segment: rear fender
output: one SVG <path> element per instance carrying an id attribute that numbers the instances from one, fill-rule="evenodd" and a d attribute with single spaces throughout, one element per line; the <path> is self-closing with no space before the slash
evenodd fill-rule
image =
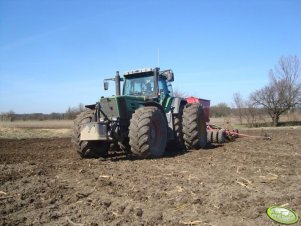
<path id="1" fill-rule="evenodd" d="M 163 108 L 159 103 L 155 102 L 150 101 L 152 102 L 147 102 L 141 103 L 141 105 L 146 106 L 154 106 L 161 110 L 163 114 L 165 114 Z"/>
<path id="2" fill-rule="evenodd" d="M 173 114 L 178 114 L 180 109 L 181 104 L 182 105 L 184 105 L 188 102 L 184 99 L 179 97 L 174 97 L 172 102 L 171 106 L 173 109 Z"/>
<path id="3" fill-rule="evenodd" d="M 85 105 L 86 108 L 93 110 L 96 108 L 96 104 L 92 104 L 88 105 Z"/>

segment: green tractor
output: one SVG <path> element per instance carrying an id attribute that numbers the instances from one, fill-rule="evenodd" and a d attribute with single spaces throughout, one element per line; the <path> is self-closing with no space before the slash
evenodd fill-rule
<path id="1" fill-rule="evenodd" d="M 201 105 L 197 103 L 189 104 L 184 98 L 174 97 L 171 84 L 174 80 L 174 75 L 171 69 L 162 71 L 158 68 L 150 68 L 126 72 L 122 79 L 117 70 L 115 78 L 104 79 L 104 89 L 108 91 L 109 81 L 115 81 L 116 95 L 109 97 L 102 97 L 96 104 L 90 105 L 86 105 L 87 110 L 78 115 L 74 122 L 72 141 L 74 149 L 84 158 L 102 156 L 106 156 L 110 147 L 116 146 L 127 153 L 130 153 L 138 157 L 161 157 L 164 153 L 167 145 L 175 149 L 179 149 L 183 150 L 205 148 L 207 140 L 205 114 Z M 120 83 L 123 82 L 123 91 L 121 96 L 120 89 Z"/>

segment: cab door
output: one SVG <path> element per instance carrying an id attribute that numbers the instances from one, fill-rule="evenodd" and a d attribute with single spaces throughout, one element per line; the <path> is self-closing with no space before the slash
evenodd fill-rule
<path id="1" fill-rule="evenodd" d="M 165 112 L 166 113 L 170 111 L 171 101 L 172 103 L 172 98 L 169 93 L 169 91 L 167 85 L 166 79 L 160 77 L 158 81 L 159 95 L 159 99 L 160 103 L 163 108 Z"/>

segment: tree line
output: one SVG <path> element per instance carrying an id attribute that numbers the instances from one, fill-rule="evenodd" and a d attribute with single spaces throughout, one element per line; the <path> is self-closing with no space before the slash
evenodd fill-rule
<path id="1" fill-rule="evenodd" d="M 78 106 L 74 107 L 68 107 L 67 110 L 63 113 L 59 113 L 55 112 L 47 114 L 43 113 L 20 114 L 17 114 L 13 111 L 5 112 L 0 114 L 0 121 L 15 121 L 20 120 L 24 121 L 31 120 L 37 120 L 41 121 L 46 120 L 72 120 L 76 118 L 76 115 L 85 110 L 84 106 L 81 102 Z"/>

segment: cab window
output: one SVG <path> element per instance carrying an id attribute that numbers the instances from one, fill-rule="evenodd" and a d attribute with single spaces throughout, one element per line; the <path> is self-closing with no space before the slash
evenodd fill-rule
<path id="1" fill-rule="evenodd" d="M 168 96 L 169 95 L 169 91 L 167 85 L 166 80 L 161 77 L 160 77 L 158 82 L 158 86 L 160 94 L 164 96 Z"/>

